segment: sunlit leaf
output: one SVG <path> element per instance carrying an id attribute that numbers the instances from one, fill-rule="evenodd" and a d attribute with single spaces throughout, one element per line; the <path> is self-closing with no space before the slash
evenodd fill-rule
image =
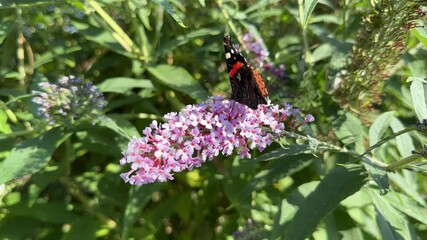
<path id="1" fill-rule="evenodd" d="M 159 65 L 155 67 L 149 67 L 148 71 L 152 74 L 162 83 L 168 86 L 173 89 L 181 92 L 187 94 L 195 99 L 207 99 L 208 95 L 207 91 L 202 87 L 200 83 L 195 80 L 185 69 L 180 67 L 168 65 Z"/>
<path id="2" fill-rule="evenodd" d="M 104 80 L 101 84 L 97 85 L 97 86 L 101 92 L 109 92 L 124 93 L 135 88 L 153 88 L 153 86 L 150 80 L 146 79 L 136 79 L 124 77 L 119 77 L 115 78 L 112 78 Z"/>
<path id="3" fill-rule="evenodd" d="M 284 239 L 304 239 L 310 236 L 316 227 L 323 218 L 337 207 L 340 202 L 360 189 L 366 182 L 366 173 L 362 167 L 354 165 L 355 166 L 337 167 L 334 169 L 322 179 L 316 189 L 307 196 L 304 201 L 299 207 L 293 218 L 290 222 L 288 227 L 283 231 Z"/>
<path id="4" fill-rule="evenodd" d="M 173 18 L 181 27 L 186 28 L 188 27 L 183 23 L 183 22 L 176 12 L 172 7 L 167 0 L 152 0 L 163 7 Z"/>
<path id="5" fill-rule="evenodd" d="M 414 79 L 411 84 L 410 91 L 411 89 L 412 102 L 416 113 L 420 122 L 424 119 L 427 119 L 427 83 L 424 82 L 420 79 Z"/>

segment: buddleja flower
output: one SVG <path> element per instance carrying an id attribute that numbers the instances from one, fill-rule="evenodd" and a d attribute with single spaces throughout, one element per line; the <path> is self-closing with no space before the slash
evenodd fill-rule
<path id="1" fill-rule="evenodd" d="M 164 116 L 166 123 L 160 124 L 154 120 L 143 132 L 144 136 L 140 138 L 133 138 L 129 143 L 127 148 L 123 153 L 123 157 L 120 161 L 120 165 L 130 165 L 130 171 L 120 175 L 127 182 L 137 185 L 155 182 L 162 182 L 173 179 L 173 173 L 200 167 L 203 162 L 211 160 L 219 155 L 229 156 L 235 152 L 242 158 L 251 158 L 250 149 L 256 148 L 261 152 L 277 138 L 282 136 L 285 130 L 297 129 L 301 125 L 314 120 L 311 115 L 307 115 L 305 119 L 301 120 L 299 110 L 287 104 L 282 107 L 275 105 L 268 106 L 260 104 L 257 110 L 253 110 L 245 105 L 219 97 L 215 97 L 196 105 L 189 105 L 179 113 L 169 113 Z"/>
<path id="2" fill-rule="evenodd" d="M 243 43 L 248 51 L 253 55 L 254 59 L 254 63 L 255 67 L 263 70 L 263 72 L 267 73 L 279 79 L 282 79 L 286 77 L 285 69 L 286 70 L 284 63 L 278 66 L 271 62 L 269 58 L 269 54 L 270 54 L 263 41 L 262 38 L 256 38 L 252 32 L 248 32 L 242 36 Z"/>
<path id="3" fill-rule="evenodd" d="M 60 124 L 71 126 L 75 120 L 85 118 L 95 120 L 101 116 L 101 112 L 107 103 L 102 94 L 92 83 L 84 82 L 81 78 L 77 78 L 71 75 L 62 77 L 56 83 L 42 82 L 38 84 L 42 91 L 33 91 L 37 96 L 33 98 L 33 102 L 39 105 L 37 115 L 43 118 L 49 125 Z"/>

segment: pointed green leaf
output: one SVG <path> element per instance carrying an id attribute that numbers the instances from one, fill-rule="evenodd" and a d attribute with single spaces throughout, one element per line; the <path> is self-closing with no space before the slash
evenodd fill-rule
<path id="1" fill-rule="evenodd" d="M 270 161 L 278 159 L 289 156 L 294 156 L 302 154 L 310 154 L 312 153 L 312 149 L 310 145 L 303 145 L 305 144 L 299 145 L 296 144 L 288 146 L 282 148 L 278 148 L 267 153 L 261 155 L 253 159 L 253 161 Z"/>
<path id="2" fill-rule="evenodd" d="M 400 153 L 402 157 L 407 157 L 411 155 L 412 155 L 412 151 L 415 149 L 411 136 L 407 132 L 396 137 L 397 146 Z M 405 126 L 404 128 L 403 124 L 396 118 L 394 116 L 390 124 L 390 125 L 394 133 L 404 130 Z"/>
<path id="3" fill-rule="evenodd" d="M 414 235 L 414 233 L 410 223 L 408 221 L 401 213 L 391 206 L 389 202 L 385 198 L 381 197 L 377 194 L 371 190 L 371 196 L 372 196 L 376 211 L 376 217 L 378 226 L 383 239 L 396 239 L 400 240 L 407 239 L 417 239 Z"/>
<path id="4" fill-rule="evenodd" d="M 207 99 L 208 95 L 207 91 L 202 87 L 200 83 L 195 80 L 184 68 L 168 65 L 157 65 L 159 66 L 147 68 L 149 72 L 155 76 L 159 81 L 173 89 L 180 91 L 190 96 L 195 99 Z"/>
<path id="5" fill-rule="evenodd" d="M 188 27 L 183 23 L 183 22 L 176 12 L 172 7 L 167 0 L 152 0 L 163 7 L 181 27 L 186 28 Z"/>
<path id="6" fill-rule="evenodd" d="M 340 202 L 356 192 L 366 183 L 366 171 L 359 165 L 351 165 L 353 166 L 337 167 L 334 169 L 324 177 L 314 191 L 309 194 L 299 208 L 289 225 L 285 230 L 283 239 L 305 239 L 311 235 L 321 220 L 338 206 Z"/>
<path id="7" fill-rule="evenodd" d="M 410 88 L 412 99 L 413 106 L 416 113 L 420 122 L 424 119 L 427 119 L 427 84 L 420 79 L 416 79 L 412 81 Z"/>
<path id="8" fill-rule="evenodd" d="M 393 118 L 394 111 L 390 111 L 384 113 L 377 117 L 373 124 L 372 125 L 369 130 L 369 138 L 370 146 L 374 145 L 375 144 L 380 141 L 388 127 L 390 126 L 390 123 Z"/>
<path id="9" fill-rule="evenodd" d="M 415 201 L 404 194 L 396 192 L 390 192 L 389 194 L 384 197 L 387 201 L 390 204 L 396 209 L 405 214 L 411 217 L 424 224 L 425 225 L 427 225 L 427 208 L 424 206 L 420 205 Z"/>
<path id="10" fill-rule="evenodd" d="M 5 183 L 11 180 L 19 178 L 39 171 L 47 164 L 56 148 L 69 137 L 71 136 L 71 133 L 63 133 L 61 128 L 53 128 L 37 138 L 31 139 L 25 141 L 15 148 L 12 151 L 0 166 L 0 184 Z"/>
<path id="11" fill-rule="evenodd" d="M 318 1 L 316 0 L 305 0 L 303 4 L 304 12 L 304 20 L 303 24 L 304 30 L 307 27 L 309 20 L 314 9 L 317 4 Z"/>
<path id="12" fill-rule="evenodd" d="M 124 93 L 133 89 L 134 88 L 153 88 L 153 86 L 150 79 L 136 79 L 124 77 L 118 77 L 116 78 L 112 78 L 104 80 L 101 84 L 97 85 L 97 86 L 101 92 L 107 92 Z"/>
<path id="13" fill-rule="evenodd" d="M 355 150 L 361 153 L 364 151 L 363 142 L 364 144 L 363 133 L 363 129 L 361 121 L 350 113 L 345 114 L 340 116 L 332 122 L 335 135 L 346 145 L 355 144 Z"/>
<path id="14" fill-rule="evenodd" d="M 373 163 L 372 163 L 371 159 L 365 157 L 362 162 L 365 168 L 374 182 L 377 184 L 380 189 L 382 195 L 388 194 L 389 190 L 389 179 L 387 173 L 385 169 L 378 166 Z"/>
<path id="15" fill-rule="evenodd" d="M 141 216 L 141 211 L 151 199 L 153 193 L 159 190 L 162 185 L 158 183 L 149 184 L 140 186 L 134 186 L 130 189 L 129 194 L 129 198 L 124 214 L 122 224 L 123 222 L 123 226 L 121 234 L 121 239 L 128 239 L 130 230 L 131 230 L 133 225 L 137 219 L 137 218 Z"/>
<path id="16" fill-rule="evenodd" d="M 89 40 L 99 44 L 117 53 L 125 56 L 130 58 L 134 58 L 133 54 L 125 50 L 124 48 L 113 35 L 113 32 L 109 29 L 103 29 L 103 28 L 91 25 L 86 22 L 80 22 L 75 20 L 71 20 L 73 26 L 80 32 L 78 33 L 82 35 Z"/>

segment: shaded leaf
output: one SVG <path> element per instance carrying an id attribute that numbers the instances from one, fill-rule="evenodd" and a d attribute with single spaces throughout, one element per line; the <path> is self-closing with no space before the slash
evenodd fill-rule
<path id="1" fill-rule="evenodd" d="M 161 183 L 155 183 L 146 185 L 138 186 L 133 186 L 129 192 L 129 199 L 124 212 L 123 221 L 123 226 L 121 234 L 121 239 L 128 239 L 129 232 L 135 222 L 136 222 L 137 218 L 141 216 L 141 211 L 151 199 L 153 193 L 161 188 Z"/>
<path id="2" fill-rule="evenodd" d="M 287 156 L 293 156 L 303 154 L 310 154 L 312 153 L 312 149 L 310 145 L 303 145 L 305 144 L 299 145 L 295 144 L 293 145 L 288 146 L 285 148 L 278 148 L 267 153 L 265 153 L 253 159 L 253 161 L 269 161 L 273 160 L 280 159 Z"/>
<path id="3" fill-rule="evenodd" d="M 389 179 L 387 173 L 385 169 L 378 166 L 373 163 L 372 162 L 369 158 L 364 158 L 362 164 L 363 162 L 363 165 L 366 169 L 372 179 L 377 185 L 380 189 L 382 195 L 388 194 L 389 190 Z"/>
<path id="4" fill-rule="evenodd" d="M 47 164 L 56 148 L 69 137 L 71 136 L 71 133 L 63 133 L 61 128 L 54 128 L 37 138 L 27 140 L 12 150 L 10 154 L 0 166 L 0 184 L 37 172 Z"/>
<path id="5" fill-rule="evenodd" d="M 239 195 L 243 196 L 247 196 L 257 189 L 261 189 L 276 182 L 284 177 L 289 176 L 297 172 L 310 165 L 314 157 L 312 154 L 303 154 L 296 156 L 289 155 L 285 154 L 277 155 L 275 157 L 272 161 L 267 170 L 264 170 L 260 172 L 248 183 L 241 190 Z"/>

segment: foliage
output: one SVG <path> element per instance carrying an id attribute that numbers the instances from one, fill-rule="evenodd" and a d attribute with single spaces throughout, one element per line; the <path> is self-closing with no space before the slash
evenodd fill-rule
<path id="1" fill-rule="evenodd" d="M 0 2 L 0 56 L 0 239 L 250 239 L 427 239 L 426 163 L 427 153 L 427 62 L 426 2 L 409 0 L 347 1 L 283 0 L 242 1 L 228 0 L 206 1 L 69 0 L 65 1 L 33 0 Z M 135 186 L 124 182 L 119 175 L 127 170 L 119 163 L 131 137 L 145 135 L 142 131 L 153 121 L 164 122 L 164 115 L 207 100 L 209 96 L 229 97 L 230 89 L 222 41 L 224 34 L 228 34 L 239 43 L 249 62 L 256 62 L 250 49 L 264 50 L 259 72 L 264 75 L 272 103 L 289 102 L 316 119 L 313 123 L 288 132 L 265 149 L 250 150 L 251 159 L 240 159 L 236 153 L 226 157 L 219 155 L 192 170 L 175 173 L 173 181 Z M 71 74 L 97 86 L 108 102 L 98 122 L 78 116 L 63 124 L 48 125 L 37 115 L 38 105 L 33 100 L 40 83 L 53 82 Z M 281 66 L 274 73 L 262 71 L 261 67 Z M 247 46 L 247 33 L 258 40 Z"/>

